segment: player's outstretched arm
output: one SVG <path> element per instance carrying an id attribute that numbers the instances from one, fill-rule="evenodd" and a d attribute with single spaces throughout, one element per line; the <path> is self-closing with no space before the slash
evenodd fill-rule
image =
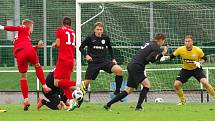
<path id="1" fill-rule="evenodd" d="M 0 30 L 13 31 L 22 31 L 27 27 L 23 26 L 4 26 L 0 25 Z"/>

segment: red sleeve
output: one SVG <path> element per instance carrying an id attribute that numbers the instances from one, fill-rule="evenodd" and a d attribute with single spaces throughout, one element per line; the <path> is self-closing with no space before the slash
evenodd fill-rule
<path id="1" fill-rule="evenodd" d="M 22 25 L 18 26 L 4 26 L 4 30 L 11 31 L 22 31 L 26 29 L 27 29 L 27 27 Z"/>
<path id="2" fill-rule="evenodd" d="M 61 34 L 61 29 L 59 28 L 61 27 L 57 28 L 56 33 L 56 38 L 60 38 Z"/>
<path id="3" fill-rule="evenodd" d="M 36 52 L 38 48 L 38 46 L 36 45 L 32 47 L 35 49 Z"/>

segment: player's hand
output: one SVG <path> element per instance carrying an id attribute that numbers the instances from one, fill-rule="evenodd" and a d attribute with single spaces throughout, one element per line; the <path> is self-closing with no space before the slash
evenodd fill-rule
<path id="1" fill-rule="evenodd" d="M 117 64 L 117 61 L 114 59 L 111 61 L 115 64 Z"/>
<path id="2" fill-rule="evenodd" d="M 170 58 L 169 56 L 164 56 L 160 58 L 160 60 L 161 62 L 167 60 L 171 59 Z"/>
<path id="3" fill-rule="evenodd" d="M 52 48 L 56 48 L 56 43 L 54 41 L 52 44 Z"/>
<path id="4" fill-rule="evenodd" d="M 196 61 L 193 61 L 194 64 L 199 68 L 201 68 L 201 63 Z"/>
<path id="5" fill-rule="evenodd" d="M 0 25 L 0 30 L 4 30 L 4 26 Z"/>
<path id="6" fill-rule="evenodd" d="M 164 55 L 167 53 L 168 49 L 167 45 L 166 47 L 165 45 L 162 53 Z"/>
<path id="7" fill-rule="evenodd" d="M 86 55 L 86 60 L 90 62 L 93 61 L 92 57 L 88 55 Z"/>
<path id="8" fill-rule="evenodd" d="M 44 46 L 44 42 L 40 40 L 37 45 L 38 49 L 39 48 Z"/>

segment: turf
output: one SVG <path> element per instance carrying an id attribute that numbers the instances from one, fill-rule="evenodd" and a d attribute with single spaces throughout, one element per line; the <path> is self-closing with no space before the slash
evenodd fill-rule
<path id="1" fill-rule="evenodd" d="M 22 111 L 22 105 L 1 105 L 2 108 L 7 109 L 7 113 L 0 113 L 0 120 L 3 121 L 213 121 L 215 120 L 214 116 L 215 106 L 213 103 L 203 103 L 205 104 L 190 103 L 184 106 L 176 106 L 175 104 L 167 103 L 145 103 L 145 110 L 140 112 L 134 111 L 135 103 L 126 103 L 116 104 L 112 106 L 112 111 L 107 111 L 102 108 L 104 104 L 99 104 L 85 103 L 81 108 L 73 111 L 74 112 L 60 111 L 53 111 L 43 107 L 40 111 L 35 110 L 36 106 L 31 107 L 30 111 L 26 112 Z"/>

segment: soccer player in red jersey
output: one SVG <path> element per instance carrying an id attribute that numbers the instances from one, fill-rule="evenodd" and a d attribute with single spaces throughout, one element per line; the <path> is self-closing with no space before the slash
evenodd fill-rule
<path id="1" fill-rule="evenodd" d="M 70 77 L 73 70 L 75 64 L 74 64 L 75 38 L 75 33 L 73 29 L 71 27 L 71 18 L 67 17 L 64 17 L 62 21 L 62 26 L 58 27 L 56 31 L 56 40 L 52 45 L 52 47 L 60 49 L 58 51 L 58 58 L 55 71 L 54 74 L 54 84 L 55 86 L 63 89 L 64 91 L 64 93 L 68 99 L 72 99 L 72 92 L 71 88 L 70 88 L 73 83 L 70 81 Z"/>
<path id="2" fill-rule="evenodd" d="M 42 85 L 43 89 L 45 92 L 49 92 L 51 89 L 48 87 L 47 87 L 43 71 L 42 67 L 39 62 L 38 56 L 37 55 L 36 50 L 32 45 L 30 35 L 33 31 L 33 21 L 26 19 L 25 18 L 22 22 L 22 25 L 16 26 L 0 26 L 0 30 L 13 31 L 18 31 L 18 35 L 14 40 L 14 44 L 13 53 L 16 59 L 18 65 L 18 69 L 20 74 L 20 86 L 24 100 L 24 110 L 27 111 L 30 105 L 30 103 L 28 97 L 28 85 L 26 76 L 27 76 L 28 65 L 29 61 L 35 68 L 37 77 L 39 78 L 40 82 Z"/>

